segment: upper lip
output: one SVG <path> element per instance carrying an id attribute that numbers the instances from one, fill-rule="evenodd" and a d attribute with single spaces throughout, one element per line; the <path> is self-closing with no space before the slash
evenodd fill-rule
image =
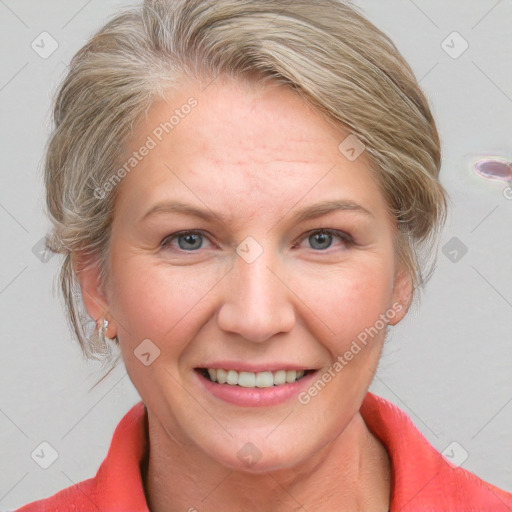
<path id="1" fill-rule="evenodd" d="M 195 368 L 214 369 L 219 369 L 241 371 L 256 373 L 267 371 L 275 372 L 281 370 L 290 370 L 300 371 L 313 370 L 313 368 L 309 366 L 301 365 L 290 363 L 266 363 L 253 364 L 245 362 L 224 361 L 220 362 L 206 363 Z"/>

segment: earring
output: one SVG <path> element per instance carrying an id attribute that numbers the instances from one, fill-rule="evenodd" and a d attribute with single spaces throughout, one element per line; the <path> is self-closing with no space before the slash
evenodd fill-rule
<path id="1" fill-rule="evenodd" d="M 100 339 L 101 340 L 105 342 L 107 339 L 111 341 L 116 341 L 117 343 L 117 337 L 112 338 L 108 338 L 106 335 L 109 326 L 109 322 L 105 317 L 102 322 L 100 320 L 100 325 L 98 331 L 98 335 Z"/>

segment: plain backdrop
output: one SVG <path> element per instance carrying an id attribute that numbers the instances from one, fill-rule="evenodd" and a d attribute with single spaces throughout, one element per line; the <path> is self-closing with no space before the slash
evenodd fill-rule
<path id="1" fill-rule="evenodd" d="M 421 303 L 390 336 L 371 390 L 400 406 L 439 451 L 454 447 L 463 467 L 498 486 L 512 492 L 512 200 L 504 182 L 485 180 L 475 175 L 471 167 L 477 158 L 490 154 L 512 160 L 512 39 L 510 35 L 511 1 L 480 0 L 449 2 L 442 0 L 360 0 L 355 2 L 378 27 L 388 33 L 411 65 L 432 105 L 443 145 L 442 181 L 451 196 L 451 213 L 443 233 L 437 270 L 424 292 Z M 0 0 L 1 47 L 0 92 L 2 132 L 0 152 L 1 160 L 0 219 L 2 243 L 0 274 L 0 321 L 2 352 L 0 363 L 0 509 L 7 511 L 93 476 L 106 455 L 115 425 L 139 398 L 122 365 L 92 391 L 88 390 L 99 377 L 99 365 L 85 362 L 67 326 L 60 297 L 52 291 L 61 260 L 57 256 L 44 263 L 38 256 L 38 246 L 49 224 L 43 214 L 44 195 L 40 167 L 50 126 L 51 97 L 63 75 L 72 56 L 126 1 Z M 30 455 L 45 441 L 57 451 L 58 458 L 47 470 L 40 467 Z"/>

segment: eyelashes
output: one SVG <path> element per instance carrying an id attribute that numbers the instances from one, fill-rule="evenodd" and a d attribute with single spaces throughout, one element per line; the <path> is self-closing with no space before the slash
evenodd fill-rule
<path id="1" fill-rule="evenodd" d="M 350 246 L 354 244 L 352 237 L 348 234 L 344 232 L 336 230 L 330 229 L 318 229 L 309 232 L 300 239 L 301 240 L 307 239 L 311 243 L 314 239 L 315 243 L 319 241 L 315 239 L 316 236 L 320 237 L 320 245 L 325 244 L 326 238 L 329 243 L 327 247 L 317 248 L 311 247 L 314 251 L 323 252 L 323 249 L 330 249 L 332 245 L 333 238 L 336 237 L 342 241 L 344 246 Z"/>
<path id="2" fill-rule="evenodd" d="M 200 231 L 192 230 L 187 231 L 183 231 L 172 234 L 163 239 L 161 243 L 161 247 L 169 247 L 172 241 L 181 239 L 186 240 L 184 245 L 188 244 L 192 245 L 197 244 L 197 239 L 200 242 L 199 247 L 195 247 L 195 249 L 202 248 L 203 244 L 203 238 L 209 239 L 208 237 Z M 179 244 L 181 250 L 192 252 L 196 252 L 193 248 L 181 247 L 181 244 Z"/>
<path id="3" fill-rule="evenodd" d="M 348 248 L 355 244 L 353 238 L 346 232 L 328 228 L 322 228 L 309 231 L 302 235 L 291 245 L 294 249 L 300 246 L 301 242 L 306 240 L 311 244 L 309 248 L 316 252 L 327 252 L 332 246 L 335 239 L 339 239 L 342 243 L 343 248 Z M 205 240 L 210 244 L 215 246 L 206 233 L 200 230 L 187 230 L 174 233 L 167 236 L 161 241 L 160 245 L 162 248 L 184 253 L 195 253 L 204 248 L 204 242 Z M 176 241 L 178 247 L 172 243 Z"/>

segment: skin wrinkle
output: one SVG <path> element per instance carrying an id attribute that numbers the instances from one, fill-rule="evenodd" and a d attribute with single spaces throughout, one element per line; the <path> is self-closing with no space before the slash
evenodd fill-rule
<path id="1" fill-rule="evenodd" d="M 206 394 L 193 368 L 220 359 L 258 363 L 286 361 L 325 371 L 348 348 L 352 340 L 398 300 L 403 307 L 390 323 L 398 323 L 407 311 L 411 286 L 409 274 L 396 262 L 392 225 L 384 198 L 363 156 L 350 163 L 336 148 L 343 136 L 286 87 L 271 88 L 258 94 L 233 81 L 218 79 L 204 91 L 192 82 L 176 93 L 172 103 L 157 102 L 137 128 L 133 140 L 134 148 L 177 105 L 193 94 L 199 105 L 120 183 L 112 227 L 109 282 L 106 297 L 83 298 L 90 315 L 97 315 L 98 303 L 120 321 L 116 328 L 127 371 L 148 410 L 150 449 L 146 486 L 148 504 L 152 512 L 187 510 L 194 506 L 201 512 L 235 511 L 288 512 L 301 504 L 309 511 L 388 511 L 390 462 L 383 446 L 369 431 L 358 411 L 378 364 L 385 333 L 381 332 L 306 406 L 294 400 L 263 408 L 238 407 Z M 204 208 L 204 204 L 232 218 L 228 232 L 220 225 L 185 216 L 164 215 L 138 227 L 137 219 L 166 196 Z M 291 219 L 301 208 L 337 197 L 352 200 L 371 211 L 372 221 L 361 221 L 362 215 L 343 211 L 297 225 Z M 192 254 L 159 245 L 172 232 L 198 228 L 210 234 L 214 243 Z M 325 227 L 356 232 L 361 244 L 351 247 L 334 238 L 333 247 L 324 252 L 309 248 L 307 232 Z M 249 265 L 236 254 L 234 244 L 251 235 L 264 248 L 261 256 Z M 147 337 L 158 346 L 162 354 L 149 366 L 142 365 L 132 352 Z M 263 453 L 255 467 L 249 469 L 236 453 L 249 440 Z M 277 158 L 283 161 L 303 160 L 291 176 L 280 174 L 273 166 Z M 93 268 L 81 273 L 81 286 L 95 296 Z M 180 180 L 160 163 L 164 162 L 179 170 Z M 311 144 L 290 144 L 291 139 L 311 140 Z M 335 160 L 337 169 L 320 180 Z M 249 124 L 244 120 L 256 102 Z M 296 239 L 301 241 L 298 249 L 289 248 Z M 268 231 L 283 215 L 286 219 Z M 251 187 L 259 179 L 259 190 Z"/>

